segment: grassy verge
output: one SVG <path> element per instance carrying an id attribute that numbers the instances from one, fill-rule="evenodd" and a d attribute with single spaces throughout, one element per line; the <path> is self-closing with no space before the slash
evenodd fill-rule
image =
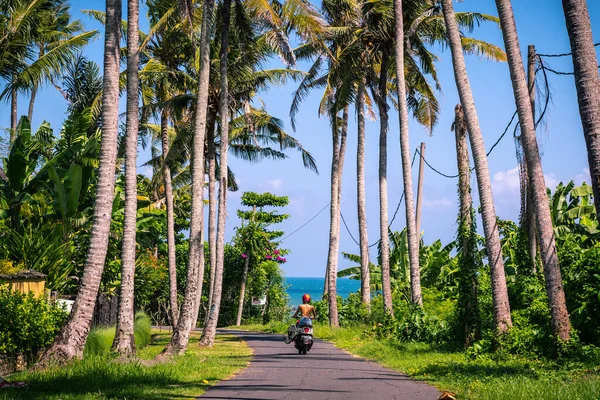
<path id="1" fill-rule="evenodd" d="M 195 398 L 206 391 L 208 387 L 225 378 L 229 377 L 248 363 L 252 351 L 234 336 L 218 336 L 214 348 L 200 348 L 198 344 L 199 334 L 195 333 L 185 355 L 175 358 L 171 361 L 153 366 L 145 366 L 138 362 L 126 363 L 113 362 L 108 356 L 89 356 L 66 367 L 46 370 L 41 372 L 23 373 L 11 377 L 10 381 L 27 381 L 30 386 L 23 389 L 9 389 L 0 391 L 0 399 L 28 399 L 37 398 L 62 400 L 81 399 L 102 399 L 117 398 L 158 400 L 175 398 L 182 399 Z M 155 339 L 151 344 L 137 353 L 140 359 L 148 360 L 160 353 L 171 337 L 168 333 L 154 331 Z"/>
<path id="2" fill-rule="evenodd" d="M 459 399 L 511 399 L 518 400 L 541 399 L 552 400 L 577 399 L 600 400 L 600 366 L 567 361 L 561 363 L 549 361 L 527 359 L 520 357 L 504 357 L 480 356 L 473 359 L 469 358 L 462 352 L 445 351 L 426 344 L 419 343 L 403 344 L 387 340 L 378 340 L 364 336 L 365 327 L 343 328 L 333 330 L 326 326 L 316 325 L 315 336 L 333 342 L 339 347 L 364 358 L 375 361 L 385 366 L 407 374 L 416 379 L 427 382 L 442 390 L 448 390 L 458 394 Z M 283 333 L 286 329 L 285 324 L 279 323 L 265 326 L 257 325 L 244 326 L 243 329 Z"/>

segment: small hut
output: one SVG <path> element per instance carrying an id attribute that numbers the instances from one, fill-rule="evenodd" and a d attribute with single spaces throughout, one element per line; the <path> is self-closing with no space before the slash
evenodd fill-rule
<path id="1" fill-rule="evenodd" d="M 48 276 L 33 270 L 23 270 L 15 274 L 7 275 L 0 275 L 0 284 L 8 284 L 11 289 L 26 294 L 30 292 L 34 293 L 35 297 L 39 297 L 45 293 L 45 284 Z"/>

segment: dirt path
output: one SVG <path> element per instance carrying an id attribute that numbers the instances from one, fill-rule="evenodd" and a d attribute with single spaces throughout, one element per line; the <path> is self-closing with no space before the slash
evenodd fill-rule
<path id="1" fill-rule="evenodd" d="M 238 336 L 252 348 L 254 353 L 251 364 L 238 375 L 227 381 L 222 381 L 202 395 L 200 399 L 241 399 L 245 400 L 272 399 L 302 399 L 311 400 L 334 399 L 367 399 L 382 400 L 395 399 L 418 400 L 436 400 L 440 394 L 437 389 L 422 382 L 412 380 L 407 376 L 362 359 L 349 355 L 328 342 L 316 341 L 308 355 L 298 355 L 292 344 L 287 345 L 283 342 L 282 335 L 229 331 Z"/>

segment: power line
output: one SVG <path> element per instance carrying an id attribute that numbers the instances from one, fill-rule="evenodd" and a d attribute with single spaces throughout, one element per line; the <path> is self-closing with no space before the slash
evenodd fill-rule
<path id="1" fill-rule="evenodd" d="M 517 110 L 513 114 L 513 115 L 505 129 L 501 135 L 491 147 L 489 151 L 487 152 L 486 157 L 489 157 L 494 149 L 500 142 L 505 136 L 517 115 Z M 460 177 L 458 174 L 454 175 L 445 174 L 434 167 L 427 161 L 425 157 L 421 156 L 426 165 L 433 171 L 442 176 L 446 178 L 453 179 Z M 469 170 L 473 171 L 475 168 L 473 167 Z M 416 151 L 420 153 L 418 149 Z"/>
<path id="2" fill-rule="evenodd" d="M 563 57 L 572 55 L 572 52 L 568 52 L 570 53 L 554 54 L 538 54 L 539 56 L 546 57 L 555 58 L 559 57 Z M 595 43 L 594 46 L 596 47 L 600 45 L 600 41 L 599 43 Z"/>
<path id="3" fill-rule="evenodd" d="M 280 242 L 282 242 L 303 228 L 311 222 L 321 214 L 331 203 L 328 203 L 316 214 L 310 219 L 301 226 L 280 240 Z"/>
<path id="4" fill-rule="evenodd" d="M 388 225 L 388 229 L 390 229 L 396 217 L 401 205 L 405 194 L 404 189 L 397 206 L 392 219 Z M 342 213 L 340 212 L 341 217 L 344 225 L 349 235 L 356 244 L 360 246 L 360 244 L 351 232 Z M 416 148 L 411 163 L 411 170 L 414 165 L 417 153 L 420 151 Z M 367 246 L 370 248 L 380 243 L 380 239 L 374 243 Z"/>

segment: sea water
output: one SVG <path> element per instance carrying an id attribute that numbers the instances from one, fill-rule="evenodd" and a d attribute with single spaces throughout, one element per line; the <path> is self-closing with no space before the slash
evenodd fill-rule
<path id="1" fill-rule="evenodd" d="M 305 294 L 309 294 L 313 302 L 321 299 L 322 297 L 324 286 L 324 277 L 314 278 L 292 277 L 286 277 L 285 282 L 287 286 L 287 293 L 289 297 L 289 305 L 295 307 L 302 303 L 302 296 Z M 360 288 L 360 281 L 347 278 L 337 278 L 337 294 L 343 298 L 347 298 L 349 294 L 358 291 Z"/>

